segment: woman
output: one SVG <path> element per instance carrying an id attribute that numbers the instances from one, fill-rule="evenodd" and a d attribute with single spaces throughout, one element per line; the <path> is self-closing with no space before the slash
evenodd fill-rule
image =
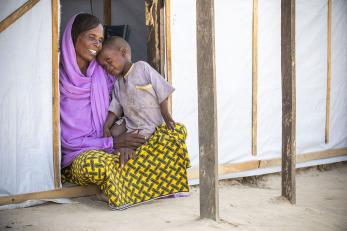
<path id="1" fill-rule="evenodd" d="M 103 40 L 103 28 L 100 22 L 95 16 L 86 13 L 71 17 L 62 36 L 61 49 L 60 77 L 61 113 L 61 132 L 63 180 L 80 185 L 95 184 L 99 187 L 106 197 L 110 207 L 119 210 L 147 201 L 181 192 L 188 192 L 187 176 L 186 169 L 189 165 L 189 159 L 184 141 L 186 137 L 186 132 L 184 126 L 174 134 L 169 134 L 163 126 L 158 128 L 155 134 L 147 141 L 138 134 L 127 134 L 117 137 L 103 137 L 103 127 L 110 101 L 110 93 L 112 89 L 113 77 L 109 76 L 95 60 L 96 56 L 101 49 Z M 129 153 L 111 154 L 115 150 L 123 147 L 136 149 L 136 159 L 128 159 Z M 156 146 L 154 141 L 159 139 L 164 140 L 168 145 Z M 127 162 L 124 167 L 120 168 L 119 157 L 124 158 Z"/>

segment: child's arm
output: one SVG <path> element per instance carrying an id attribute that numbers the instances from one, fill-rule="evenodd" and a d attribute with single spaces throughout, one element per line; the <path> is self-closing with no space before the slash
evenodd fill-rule
<path id="1" fill-rule="evenodd" d="M 161 114 L 165 122 L 168 129 L 173 130 L 174 130 L 175 126 L 175 123 L 170 114 L 168 108 L 168 98 L 165 99 L 165 100 L 160 103 L 160 106 Z"/>
<path id="2" fill-rule="evenodd" d="M 104 137 L 109 137 L 113 136 L 111 134 L 111 129 L 117 118 L 116 114 L 112 113 L 114 112 L 108 111 L 108 113 L 105 123 L 104 122 L 103 133 Z"/>

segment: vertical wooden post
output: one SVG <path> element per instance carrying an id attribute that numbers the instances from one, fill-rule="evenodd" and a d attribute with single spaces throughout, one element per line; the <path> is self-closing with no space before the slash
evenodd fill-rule
<path id="1" fill-rule="evenodd" d="M 219 219 L 218 184 L 218 140 L 217 117 L 216 81 L 215 74 L 215 65 L 214 12 L 214 0 L 196 0 L 197 44 L 197 63 L 198 85 L 198 114 L 199 136 L 199 169 L 200 191 L 200 218 L 207 218 L 215 220 Z"/>
<path id="2" fill-rule="evenodd" d="M 253 0 L 253 12 L 252 33 L 252 154 L 254 157 L 257 153 L 257 108 L 258 76 L 258 0 Z"/>
<path id="3" fill-rule="evenodd" d="M 112 20 L 111 15 L 111 0 L 104 0 L 104 24 L 107 25 L 111 25 Z"/>
<path id="4" fill-rule="evenodd" d="M 166 50 L 165 48 L 166 54 L 166 74 L 167 80 L 171 85 L 172 83 L 172 68 L 171 49 L 171 0 L 166 0 L 165 3 L 165 44 Z M 172 95 L 170 95 L 169 100 L 169 110 L 172 115 Z"/>
<path id="5" fill-rule="evenodd" d="M 295 179 L 296 155 L 296 92 L 295 69 L 295 0 L 281 0 L 281 61 L 282 83 L 282 196 L 288 199 L 292 204 L 296 204 L 296 183 Z"/>
<path id="6" fill-rule="evenodd" d="M 325 133 L 325 143 L 329 143 L 330 129 L 330 105 L 331 85 L 331 62 L 332 42 L 332 0 L 328 0 L 328 27 L 327 56 L 327 83 L 326 102 L 326 114 Z"/>
<path id="7" fill-rule="evenodd" d="M 52 77 L 53 111 L 53 162 L 54 180 L 54 184 L 55 188 L 60 188 L 61 183 L 60 178 L 60 160 L 59 156 L 60 146 L 59 138 L 60 140 L 59 126 L 59 122 L 60 114 L 59 110 L 60 106 L 59 99 L 59 59 L 58 46 L 58 42 L 59 34 L 58 36 L 59 20 L 58 16 L 59 14 L 58 9 L 59 5 L 58 4 L 58 0 L 51 0 L 52 16 Z"/>

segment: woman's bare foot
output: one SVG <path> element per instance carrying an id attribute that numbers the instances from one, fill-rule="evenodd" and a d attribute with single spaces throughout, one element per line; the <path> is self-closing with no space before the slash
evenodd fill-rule
<path id="1" fill-rule="evenodd" d="M 101 201 L 106 202 L 108 203 L 108 199 L 105 194 L 101 191 L 98 191 L 96 195 L 96 198 Z"/>

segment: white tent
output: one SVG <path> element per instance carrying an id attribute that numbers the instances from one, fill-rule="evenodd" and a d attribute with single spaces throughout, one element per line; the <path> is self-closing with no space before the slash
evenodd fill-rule
<path id="1" fill-rule="evenodd" d="M 28 199 L 48 198 L 87 194 L 89 189 L 60 189 L 59 172 L 59 117 L 57 96 L 58 56 L 57 47 L 60 9 L 58 0 L 2 0 L 0 9 L 1 31 L 0 37 L 2 81 L 0 95 L 0 204 L 19 202 Z M 220 178 L 226 178 L 255 175 L 279 171 L 281 152 L 281 100 L 280 25 L 280 0 L 259 1 L 257 30 L 258 90 L 256 96 L 252 95 L 252 60 L 255 55 L 251 45 L 255 38 L 252 21 L 254 13 L 252 0 L 215 0 L 215 15 L 218 118 L 219 131 L 218 135 Z M 296 12 L 297 136 L 298 167 L 329 163 L 347 160 L 347 88 L 347 0 L 332 0 L 332 21 L 327 20 L 328 0 L 297 0 Z M 170 5 L 170 14 L 163 18 L 165 36 L 155 30 L 155 35 L 166 45 L 159 48 L 161 61 L 166 64 L 163 72 L 172 82 L 176 90 L 173 95 L 172 106 L 174 119 L 187 125 L 189 135 L 187 143 L 193 166 L 189 173 L 191 182 L 196 184 L 199 152 L 198 148 L 196 44 L 195 0 L 172 0 L 165 3 Z M 33 5 L 30 9 L 10 25 L 4 29 L 4 22 L 12 12 L 21 7 L 25 3 Z M 327 89 L 327 65 L 329 58 L 331 62 L 331 85 L 329 110 L 326 109 Z M 328 56 L 328 26 L 330 22 L 332 26 L 332 56 Z M 257 102 L 257 116 L 252 121 L 252 106 L 255 98 Z M 92 1 L 102 19 L 101 1 Z M 329 132 L 329 142 L 325 143 L 325 131 L 327 127 Z M 326 112 L 330 113 L 329 125 L 326 126 Z M 127 1 L 127 7 L 137 1 Z M 63 14 L 62 22 L 66 21 L 62 4 Z M 150 20 L 145 14 L 147 27 Z M 252 145 L 258 148 L 252 153 Z M 252 122 L 256 121 L 257 127 L 252 126 Z M 79 0 L 82 4 L 91 2 Z M 114 8 L 117 1 L 111 1 Z M 41 195 L 37 192 L 49 191 Z M 153 48 L 147 45 L 147 51 Z M 139 30 L 139 36 L 144 34 Z"/>
<path id="2" fill-rule="evenodd" d="M 32 6 L 31 9 L 2 31 L 0 35 L 1 62 L 0 106 L 1 110 L 0 119 L 0 195 L 12 195 L 50 190 L 54 189 L 53 142 L 53 112 L 52 97 L 53 93 L 52 80 L 52 14 L 51 1 L 27 1 L 27 7 Z M 2 22 L 10 15 L 22 6 L 26 1 L 18 1 L 7 0 L 1 1 L 0 18 Z M 17 11 L 18 15 L 23 11 Z"/>

